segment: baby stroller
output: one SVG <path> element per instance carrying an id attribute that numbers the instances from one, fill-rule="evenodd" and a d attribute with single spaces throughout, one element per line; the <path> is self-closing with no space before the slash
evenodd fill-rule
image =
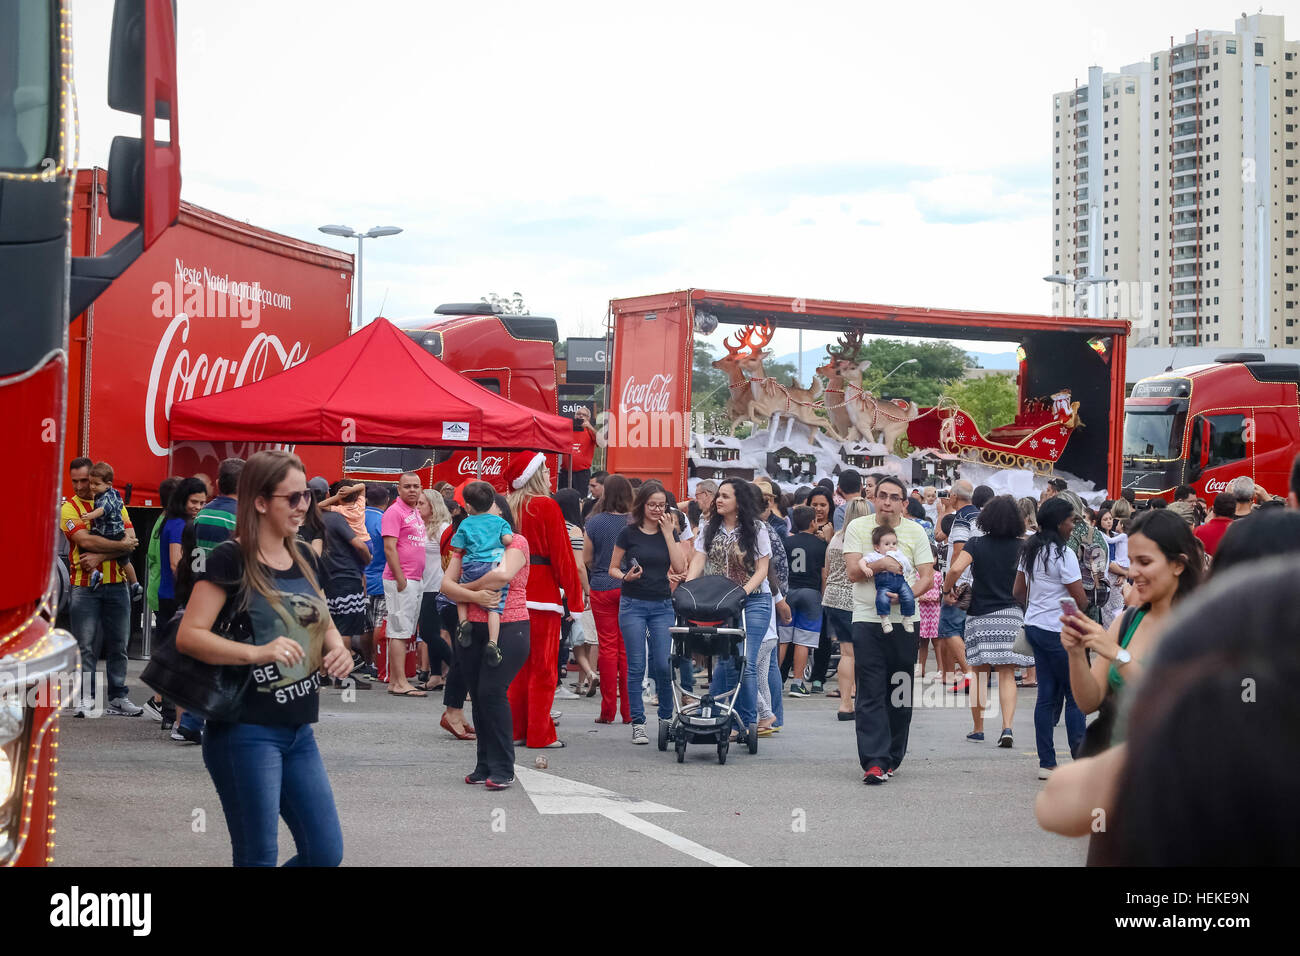
<path id="1" fill-rule="evenodd" d="M 684 762 L 687 743 L 711 743 L 716 745 L 718 762 L 725 765 L 732 726 L 739 728 L 751 754 L 758 753 L 757 725 L 741 727 L 733 705 L 747 664 L 742 649 L 745 636 L 743 617 L 745 591 L 724 576 L 707 576 L 680 584 L 672 596 L 678 622 L 669 629 L 672 638 L 670 666 L 673 695 L 673 717 L 671 722 L 660 722 L 658 749 L 665 752 L 669 742 L 673 742 L 678 763 Z M 708 683 L 713 679 L 713 657 L 731 657 L 739 675 L 734 689 L 714 697 L 707 688 L 698 699 L 686 697 L 680 681 L 680 664 L 689 662 L 693 654 L 708 656 Z"/>

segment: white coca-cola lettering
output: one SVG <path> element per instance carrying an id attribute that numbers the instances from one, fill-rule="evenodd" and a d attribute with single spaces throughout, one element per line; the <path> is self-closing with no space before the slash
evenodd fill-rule
<path id="1" fill-rule="evenodd" d="M 168 420 L 173 402 L 222 391 L 227 387 L 239 387 L 301 363 L 308 357 L 310 347 L 296 341 L 287 350 L 277 335 L 258 332 L 249 342 L 240 360 L 236 362 L 224 357 L 211 358 L 204 352 L 192 356 L 184 345 L 188 340 L 191 318 L 183 313 L 172 319 L 161 337 L 151 366 L 144 410 L 146 439 L 152 453 L 160 457 L 167 455 L 166 441 L 157 435 L 158 422 Z M 164 367 L 178 335 L 181 346 L 172 359 L 162 397 L 161 417 L 158 408 Z"/>
<path id="2" fill-rule="evenodd" d="M 638 385 L 634 376 L 629 376 L 624 385 L 620 404 L 621 410 L 625 412 L 639 410 L 647 413 L 666 412 L 670 410 L 670 388 L 674 375 L 657 374 L 647 383 Z"/>
<path id="3" fill-rule="evenodd" d="M 499 476 L 503 473 L 504 456 L 488 456 L 483 458 L 483 475 Z M 478 474 L 477 467 L 478 463 L 476 457 L 464 457 L 457 463 L 457 474 L 464 476 L 474 476 Z"/>
<path id="4" fill-rule="evenodd" d="M 1211 494 L 1226 491 L 1228 480 L 1215 480 L 1211 479 L 1206 481 L 1205 488 L 1206 494 Z"/>

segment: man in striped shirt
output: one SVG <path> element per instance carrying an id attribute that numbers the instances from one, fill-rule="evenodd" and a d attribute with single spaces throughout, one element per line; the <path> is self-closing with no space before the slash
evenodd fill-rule
<path id="1" fill-rule="evenodd" d="M 217 496 L 210 500 L 194 519 L 194 528 L 196 547 L 204 559 L 221 543 L 235 536 L 238 482 L 244 466 L 243 459 L 229 458 L 222 461 L 219 467 L 217 479 Z"/>
<path id="2" fill-rule="evenodd" d="M 71 594 L 69 608 L 72 629 L 78 641 L 81 658 L 81 700 L 73 705 L 76 717 L 97 716 L 101 713 L 95 706 L 95 687 L 98 659 L 103 656 L 108 684 L 108 703 L 103 713 L 124 716 L 139 716 L 144 710 L 130 700 L 126 683 L 131 600 L 123 567 L 116 559 L 129 557 L 139 544 L 127 508 L 121 509 L 126 536 L 120 540 L 111 540 L 93 534 L 84 515 L 95 507 L 90 488 L 91 459 L 79 456 L 69 464 L 69 474 L 75 495 L 61 505 L 60 526 L 70 545 Z M 98 587 L 92 587 L 92 576 L 97 570 L 103 575 Z"/>

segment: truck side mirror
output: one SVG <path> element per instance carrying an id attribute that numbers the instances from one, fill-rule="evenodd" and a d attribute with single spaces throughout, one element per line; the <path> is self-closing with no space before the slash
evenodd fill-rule
<path id="1" fill-rule="evenodd" d="M 79 315 L 179 218 L 181 178 L 176 92 L 176 50 L 175 9 L 172 0 L 117 0 L 114 8 L 109 71 L 109 105 L 141 117 L 141 137 L 114 137 L 108 165 L 108 204 L 110 217 L 140 225 L 102 255 L 73 257 L 70 265 L 69 316 Z M 168 120 L 168 142 L 155 142 L 155 120 Z"/>
<path id="2" fill-rule="evenodd" d="M 173 0 L 116 0 L 113 17 L 107 99 L 111 108 L 141 116 L 141 137 L 115 137 L 110 153 L 108 184 L 110 215 L 122 221 L 139 223 L 143 228 L 143 249 L 147 249 L 179 216 L 180 163 L 176 97 L 175 9 Z M 155 140 L 155 118 L 168 121 L 169 139 L 162 143 Z"/>

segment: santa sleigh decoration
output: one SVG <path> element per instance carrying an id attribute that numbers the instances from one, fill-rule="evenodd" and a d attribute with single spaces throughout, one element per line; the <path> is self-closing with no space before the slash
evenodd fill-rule
<path id="1" fill-rule="evenodd" d="M 915 447 L 937 448 L 966 460 L 996 467 L 1028 469 L 1038 474 L 1051 474 L 1061 457 L 1075 428 L 1082 427 L 1078 415 L 1079 403 L 1071 401 L 1070 389 L 1064 389 L 1045 399 L 1029 399 L 1011 423 L 992 429 L 986 436 L 967 412 L 955 406 L 938 406 L 930 416 L 928 408 L 909 425 L 908 438 Z"/>

